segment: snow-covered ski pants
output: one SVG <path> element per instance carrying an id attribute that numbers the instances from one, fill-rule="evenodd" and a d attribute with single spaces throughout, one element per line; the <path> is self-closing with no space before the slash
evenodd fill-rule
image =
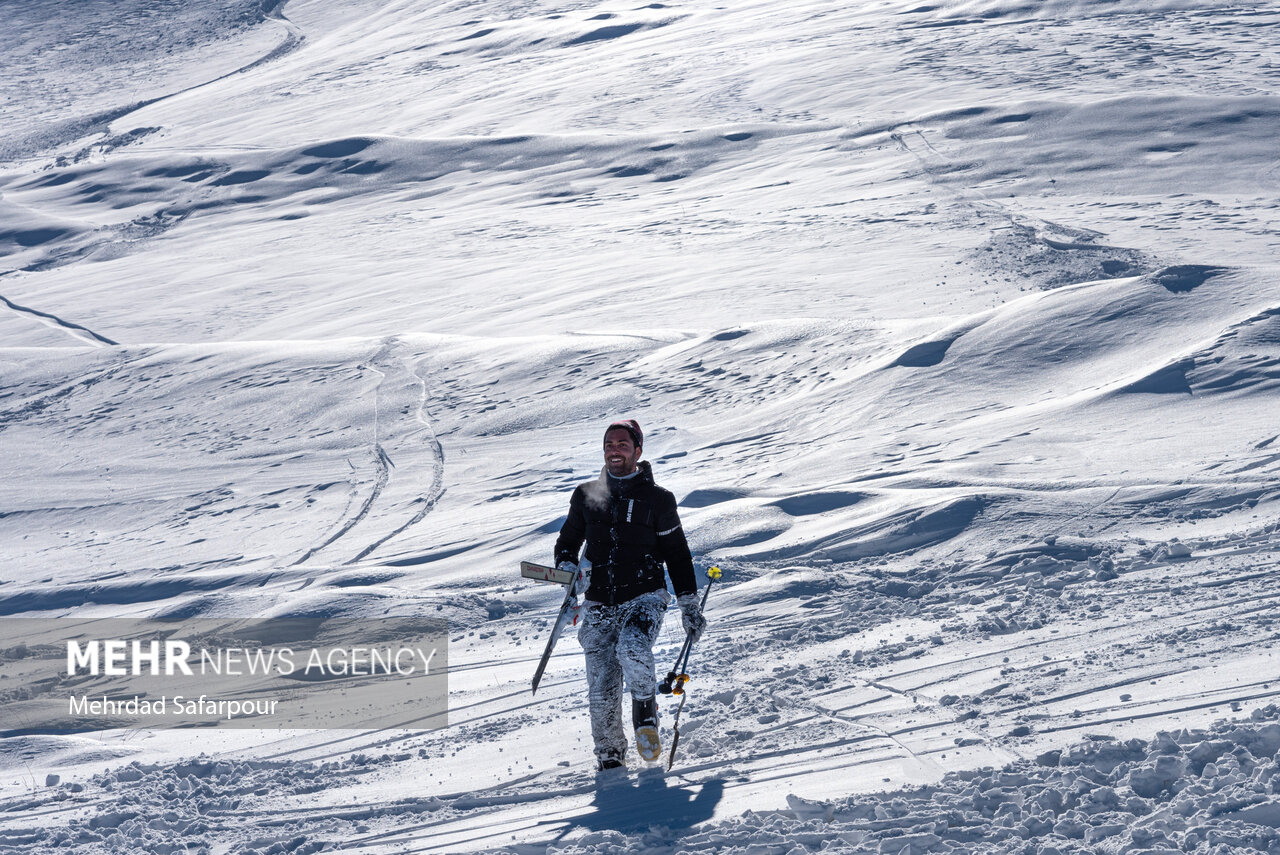
<path id="1" fill-rule="evenodd" d="M 578 635 L 585 654 L 592 733 L 597 760 L 623 759 L 628 743 L 623 726 L 622 711 L 623 678 L 634 700 L 653 699 L 656 690 L 655 667 L 652 647 L 658 636 L 670 596 L 664 589 L 641 595 L 617 606 L 587 601 Z"/>

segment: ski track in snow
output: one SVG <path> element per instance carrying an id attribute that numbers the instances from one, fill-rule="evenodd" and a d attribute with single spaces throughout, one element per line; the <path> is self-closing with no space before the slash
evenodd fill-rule
<path id="1" fill-rule="evenodd" d="M 371 371 L 379 377 L 373 391 L 372 442 L 369 455 L 373 462 L 374 473 L 368 493 L 355 512 L 342 522 L 322 543 L 307 550 L 303 556 L 293 562 L 293 566 L 305 565 L 339 541 L 350 537 L 353 530 L 360 526 L 379 502 L 391 481 L 396 464 L 384 446 L 379 428 L 381 416 L 381 397 L 389 375 L 377 365 L 388 361 L 399 345 L 393 339 L 380 344 L 378 351 L 362 363 L 359 369 Z M 414 418 L 428 434 L 427 444 L 433 461 L 426 494 L 413 500 L 418 506 L 412 515 L 392 530 L 371 541 L 343 563 L 348 566 L 358 564 L 383 545 L 423 520 L 444 493 L 444 459 L 443 450 L 426 414 L 427 384 L 410 364 L 410 357 L 399 357 L 398 361 L 401 372 L 410 375 L 421 390 L 414 411 Z M 418 472 L 402 472 L 398 477 L 406 479 L 418 479 Z M 410 490 L 421 490 L 421 480 L 412 480 Z"/>
<path id="2" fill-rule="evenodd" d="M 426 410 L 426 405 L 428 392 L 426 383 L 419 374 L 410 367 L 411 371 L 421 386 L 421 394 L 414 417 L 431 433 L 429 443 L 433 458 L 431 485 L 428 494 L 420 499 L 420 507 L 410 518 L 397 528 L 367 546 L 346 563 L 354 564 L 364 559 L 384 544 L 421 522 L 444 494 L 444 453 L 438 438 L 431 429 L 431 425 Z"/>
<path id="3" fill-rule="evenodd" d="M 305 35 L 282 11 L 288 0 L 254 0 L 261 21 L 275 21 L 285 30 L 284 38 L 264 55 L 221 75 L 178 90 L 111 109 L 98 114 L 64 123 L 59 127 L 55 125 L 55 134 L 42 133 L 36 146 L 18 144 L 17 148 L 23 157 L 60 149 L 99 134 L 105 135 L 106 139 L 83 148 L 68 157 L 72 162 L 79 162 L 93 156 L 102 156 L 121 146 L 127 145 L 158 130 L 149 126 L 116 136 L 110 135 L 111 125 L 148 106 L 190 93 L 240 74 L 245 74 L 291 53 L 305 41 Z M 5 152 L 7 159 L 13 157 L 13 153 Z"/>
<path id="4" fill-rule="evenodd" d="M 385 356 L 391 347 L 391 343 L 383 343 L 376 354 L 359 366 L 360 370 L 369 370 L 376 374 L 380 380 L 373 388 L 372 453 L 375 474 L 369 493 L 354 515 L 344 522 L 319 545 L 310 549 L 300 558 L 294 562 L 295 566 L 306 563 L 313 555 L 324 550 L 335 542 L 344 537 L 366 517 L 388 483 L 392 464 L 380 440 L 379 433 L 379 405 L 378 394 L 386 375 L 373 364 Z"/>
<path id="5" fill-rule="evenodd" d="M 40 322 L 66 333 L 79 341 L 99 346 L 113 346 L 118 343 L 81 325 L 30 307 L 19 305 L 0 294 L 0 302 L 4 303 L 7 308 L 16 314 L 35 318 Z"/>
<path id="6" fill-rule="evenodd" d="M 1143 853 L 1280 853 L 1280 680 L 1276 676 L 1280 470 L 1274 403 L 1280 388 L 1280 313 L 1275 268 L 1280 84 L 1268 39 L 1280 17 L 1273 3 L 983 0 L 833 6 L 819 0 L 605 4 L 219 1 L 99 7 L 79 2 L 34 17 L 13 3 L 0 86 L 12 112 L 0 135 L 1 370 L 0 617 L 441 616 L 449 621 L 450 726 L 428 732 L 417 709 L 387 727 L 341 731 L 133 731 L 0 735 L 0 853 L 635 852 Z M 660 483 L 676 492 L 700 569 L 718 562 L 727 575 L 710 599 L 708 639 L 695 649 L 676 768 L 593 775 L 579 649 L 562 640 L 536 699 L 527 689 L 559 592 L 515 576 L 519 559 L 547 559 L 572 486 L 599 469 L 598 426 L 624 414 L 640 419 Z M 669 618 L 656 652 L 662 670 L 680 647 L 678 621 Z"/>

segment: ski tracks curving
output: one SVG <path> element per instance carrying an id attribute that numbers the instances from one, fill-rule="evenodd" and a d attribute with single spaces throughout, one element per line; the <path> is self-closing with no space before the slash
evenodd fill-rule
<path id="1" fill-rule="evenodd" d="M 432 456 L 432 485 L 427 495 L 417 500 L 418 508 L 408 520 L 394 530 L 371 543 L 346 564 L 353 564 L 362 560 L 382 545 L 423 520 L 444 493 L 444 456 L 443 449 L 426 413 L 427 389 L 426 382 L 406 357 L 403 361 L 405 370 L 414 377 L 419 386 L 420 394 L 415 414 L 415 418 L 429 434 L 429 446 Z M 384 465 L 390 462 L 379 445 L 380 455 Z"/>
<path id="2" fill-rule="evenodd" d="M 351 556 L 336 563 L 350 565 L 360 562 L 386 543 L 423 520 L 443 494 L 444 453 L 426 412 L 427 384 L 413 366 L 410 356 L 393 356 L 399 342 L 394 338 L 387 338 L 361 366 L 377 376 L 377 382 L 373 389 L 373 438 L 368 450 L 373 470 L 372 486 L 356 511 L 339 524 L 322 542 L 306 551 L 292 566 L 304 564 L 338 544 Z M 386 399 L 396 400 L 399 389 L 411 384 L 417 391 L 416 403 L 410 407 L 399 405 L 401 411 L 412 409 L 414 424 L 404 430 L 384 425 L 384 410 L 397 409 L 386 405 Z M 430 486 L 425 495 L 418 495 L 413 480 L 418 468 L 406 470 L 405 477 L 392 481 L 397 459 L 410 461 L 421 454 L 419 436 L 426 433 L 426 451 L 429 458 Z M 352 553 L 346 542 L 358 527 L 364 533 L 364 544 Z M 407 520 L 397 523 L 401 507 L 406 505 L 413 509 Z M 390 521 L 374 511 L 386 505 Z M 382 534 L 367 530 L 383 528 Z M 385 531 L 389 521 L 394 526 Z"/>

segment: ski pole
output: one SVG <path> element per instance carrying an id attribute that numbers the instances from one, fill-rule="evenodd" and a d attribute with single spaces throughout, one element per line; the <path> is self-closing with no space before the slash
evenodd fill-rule
<path id="1" fill-rule="evenodd" d="M 681 694 L 683 685 L 688 679 L 688 675 L 684 673 L 693 642 L 693 633 L 687 633 L 684 643 L 671 670 L 657 689 L 663 694 Z M 722 576 L 722 572 L 718 566 L 712 566 L 707 570 L 708 584 L 704 590 L 700 608 L 704 610 L 712 584 Z"/>
<path id="2" fill-rule="evenodd" d="M 692 645 L 692 632 L 686 636 L 686 642 L 677 661 L 677 668 L 672 671 L 665 682 L 667 689 L 664 693 L 672 693 L 680 696 L 680 701 L 673 719 L 673 736 L 668 758 L 667 770 L 670 771 L 673 766 L 680 736 L 679 719 L 687 696 L 683 688 L 689 677 L 684 671 Z M 705 607 L 711 584 L 722 576 L 721 571 L 716 565 L 707 570 L 709 581 L 702 599 L 702 607 Z M 680 672 L 676 677 L 676 670 Z"/>
<path id="3" fill-rule="evenodd" d="M 681 712 L 687 695 L 682 693 L 680 703 L 677 708 L 673 722 L 673 737 L 668 759 L 667 772 L 672 769 L 680 735 L 678 724 L 680 712 Z"/>

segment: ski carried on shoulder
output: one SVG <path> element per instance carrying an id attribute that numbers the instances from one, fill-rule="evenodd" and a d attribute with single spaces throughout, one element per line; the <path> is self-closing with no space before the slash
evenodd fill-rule
<path id="1" fill-rule="evenodd" d="M 566 585 L 566 592 L 551 632 L 532 680 L 532 693 L 535 694 L 557 641 L 565 628 L 576 622 L 576 612 L 578 575 L 528 562 L 521 562 L 522 577 Z"/>

